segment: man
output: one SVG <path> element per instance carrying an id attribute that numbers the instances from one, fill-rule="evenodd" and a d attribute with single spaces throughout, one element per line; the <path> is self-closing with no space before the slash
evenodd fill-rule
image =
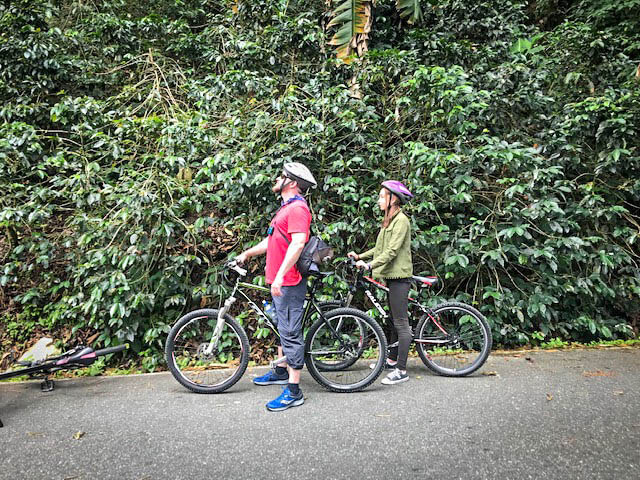
<path id="1" fill-rule="evenodd" d="M 281 345 L 278 349 L 279 356 L 286 355 L 287 363 L 264 375 L 253 380 L 256 385 L 286 385 L 281 395 L 266 405 L 269 411 L 279 411 L 304 404 L 304 398 L 299 386 L 301 369 L 304 363 L 304 344 L 302 322 L 303 309 L 306 292 L 306 279 L 302 277 L 297 268 L 296 263 L 309 237 L 311 215 L 308 205 L 302 195 L 309 187 L 316 187 L 317 183 L 309 169 L 301 163 L 293 162 L 284 165 L 283 172 L 276 180 L 271 190 L 282 197 L 282 205 L 270 223 L 267 237 L 258 244 L 237 256 L 236 260 L 240 263 L 245 263 L 248 258 L 266 253 L 266 282 L 271 285 L 271 291 Z"/>

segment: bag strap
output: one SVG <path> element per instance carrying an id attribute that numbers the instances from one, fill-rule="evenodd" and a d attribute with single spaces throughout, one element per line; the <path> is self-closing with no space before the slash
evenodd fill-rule
<path id="1" fill-rule="evenodd" d="M 279 226 L 276 226 L 277 229 L 280 233 L 287 243 L 287 245 L 290 245 L 291 242 L 290 241 L 287 237 L 285 233 L 281 230 Z"/>

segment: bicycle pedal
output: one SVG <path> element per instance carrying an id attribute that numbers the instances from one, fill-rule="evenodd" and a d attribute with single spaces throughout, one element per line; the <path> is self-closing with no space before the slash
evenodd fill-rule
<path id="1" fill-rule="evenodd" d="M 278 366 L 283 363 L 286 363 L 287 359 L 286 355 L 282 357 L 271 361 L 270 363 L 270 367 L 271 369 L 275 369 Z"/>

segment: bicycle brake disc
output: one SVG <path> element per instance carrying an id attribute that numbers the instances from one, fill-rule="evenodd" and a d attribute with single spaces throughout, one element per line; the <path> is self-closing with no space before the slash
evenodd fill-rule
<path id="1" fill-rule="evenodd" d="M 202 361 L 211 361 L 213 360 L 215 356 L 214 352 L 212 352 L 208 354 L 206 352 L 207 347 L 209 346 L 209 342 L 205 342 L 198 345 L 196 356 L 197 355 L 198 359 Z"/>

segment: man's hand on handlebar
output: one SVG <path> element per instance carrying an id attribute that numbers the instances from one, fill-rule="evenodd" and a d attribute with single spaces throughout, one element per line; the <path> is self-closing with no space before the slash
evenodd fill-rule
<path id="1" fill-rule="evenodd" d="M 244 265 L 246 262 L 248 258 L 245 251 L 234 258 L 234 261 L 239 265 Z"/>
<path id="2" fill-rule="evenodd" d="M 351 258 L 357 261 L 358 260 L 360 259 L 359 255 L 352 251 L 347 254 L 347 257 Z"/>

